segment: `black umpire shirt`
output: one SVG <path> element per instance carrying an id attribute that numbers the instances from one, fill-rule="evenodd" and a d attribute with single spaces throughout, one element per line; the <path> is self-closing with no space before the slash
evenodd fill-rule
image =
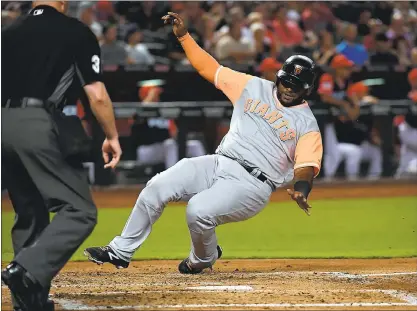
<path id="1" fill-rule="evenodd" d="M 66 105 L 75 103 L 80 96 L 83 86 L 96 81 L 101 81 L 100 47 L 95 36 L 88 27 L 76 19 L 66 16 L 50 6 L 42 5 L 31 10 L 28 15 L 22 17 L 14 23 L 2 30 L 2 64 L 1 68 L 2 80 L 2 108 L 6 103 L 7 99 L 20 99 L 24 97 L 30 97 L 53 102 L 56 108 L 61 109 Z"/>

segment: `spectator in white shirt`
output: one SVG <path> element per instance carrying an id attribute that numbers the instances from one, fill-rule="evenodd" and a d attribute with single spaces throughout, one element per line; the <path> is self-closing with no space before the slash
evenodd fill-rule
<path id="1" fill-rule="evenodd" d="M 125 49 L 127 53 L 128 57 L 128 63 L 133 64 L 137 64 L 154 65 L 155 61 L 154 57 L 150 53 L 146 45 L 141 42 L 143 36 L 141 32 L 137 28 L 133 28 L 127 32 L 126 39 L 126 44 Z"/>
<path id="2" fill-rule="evenodd" d="M 232 23 L 240 23 L 240 25 L 241 37 L 246 41 L 253 45 L 255 44 L 255 42 L 253 34 L 251 30 L 245 25 L 244 24 L 245 16 L 244 12 L 242 8 L 237 6 L 230 9 L 228 13 L 227 20 L 232 21 L 234 22 Z M 214 37 L 214 46 L 221 38 L 222 37 L 230 32 L 230 28 L 229 24 L 225 25 L 219 29 L 216 33 Z"/>
<path id="3" fill-rule="evenodd" d="M 242 25 L 243 21 L 237 19 L 231 19 L 228 23 L 228 32 L 221 37 L 217 43 L 215 49 L 215 55 L 218 60 L 231 60 L 239 63 L 242 62 L 246 62 L 254 58 L 256 54 L 255 45 L 253 40 L 248 39 L 248 37 L 244 37 L 242 31 Z"/>

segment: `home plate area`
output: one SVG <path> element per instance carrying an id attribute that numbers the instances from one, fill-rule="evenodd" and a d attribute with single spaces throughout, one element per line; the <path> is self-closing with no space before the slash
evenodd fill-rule
<path id="1" fill-rule="evenodd" d="M 416 258 L 408 259 L 377 259 L 355 260 L 351 259 L 325 260 L 220 260 L 212 271 L 208 270 L 199 275 L 181 275 L 176 271 L 177 261 L 134 261 L 128 269 L 118 270 L 109 265 L 99 266 L 85 262 L 70 262 L 55 280 L 51 292 L 59 310 L 237 310 L 327 309 L 350 310 L 417 310 L 417 283 Z M 7 290 L 3 285 L 2 290 L 3 311 L 10 307 L 10 300 Z"/>

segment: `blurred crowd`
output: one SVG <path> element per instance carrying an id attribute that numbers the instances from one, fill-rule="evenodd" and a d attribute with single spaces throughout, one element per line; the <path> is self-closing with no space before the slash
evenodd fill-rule
<path id="1" fill-rule="evenodd" d="M 172 11 L 179 13 L 185 20 L 190 32 L 196 41 L 219 60 L 228 60 L 239 63 L 260 62 L 267 57 L 272 57 L 282 61 L 292 54 L 300 53 L 314 58 L 318 64 L 329 64 L 336 53 L 341 53 L 358 66 L 369 64 L 374 65 L 392 65 L 417 66 L 417 2 L 410 1 L 370 2 L 336 1 L 332 2 L 319 2 L 305 1 L 278 2 L 204 1 L 199 2 L 181 1 L 111 1 L 81 2 L 71 1 L 69 14 L 79 19 L 91 28 L 101 42 L 104 66 L 140 64 L 147 65 L 171 62 L 187 63 L 184 53 L 169 28 L 164 26 L 161 19 L 165 12 Z M 30 2 L 2 1 L 2 26 L 9 23 L 30 8 Z"/>

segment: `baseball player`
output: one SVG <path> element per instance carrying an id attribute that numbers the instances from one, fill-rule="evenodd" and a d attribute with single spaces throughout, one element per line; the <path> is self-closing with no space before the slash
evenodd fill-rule
<path id="1" fill-rule="evenodd" d="M 178 268 L 180 273 L 191 274 L 199 273 L 204 269 L 212 266 L 222 255 L 222 249 L 218 246 L 215 230 L 218 225 L 246 220 L 258 214 L 268 203 L 271 193 L 278 187 L 291 181 L 295 182 L 293 188 L 287 190 L 291 198 L 309 215 L 310 205 L 306 200 L 312 188 L 313 178 L 320 172 L 322 153 L 322 140 L 317 123 L 307 103 L 303 99 L 312 89 L 315 76 L 313 61 L 306 57 L 295 55 L 286 60 L 281 70 L 278 71 L 276 83 L 229 69 L 220 65 L 217 61 L 197 45 L 188 33 L 183 21 L 178 14 L 170 12 L 162 18 L 167 23 L 172 23 L 174 33 L 178 38 L 192 66 L 206 79 L 211 82 L 227 96 L 234 106 L 230 129 L 217 149 L 216 154 L 180 160 L 177 164 L 152 178 L 141 192 L 121 235 L 114 238 L 108 246 L 87 248 L 84 253 L 90 260 L 98 264 L 108 262 L 119 268 L 127 268 L 134 253 L 144 242 L 150 233 L 153 225 L 160 217 L 167 203 L 181 200 L 188 201 L 186 216 L 192 243 L 190 255 L 180 263 Z"/>
<path id="2" fill-rule="evenodd" d="M 334 73 L 324 73 L 320 78 L 317 91 L 320 96 L 322 102 L 325 103 L 330 111 L 331 107 L 337 107 L 345 115 L 343 116 L 353 121 L 357 119 L 360 113 L 359 103 L 356 97 L 348 96 L 347 92 L 354 64 L 353 62 L 346 58 L 346 56 L 340 54 L 333 57 L 330 66 Z M 336 117 L 330 116 L 325 125 L 324 132 L 325 141 L 324 160 L 324 167 L 323 167 L 326 178 L 332 179 L 335 175 L 340 161 L 341 155 L 338 149 L 338 141 L 335 128 Z"/>
<path id="3" fill-rule="evenodd" d="M 175 123 L 171 120 L 163 118 L 141 118 L 139 115 L 132 127 L 132 137 L 135 143 L 139 144 L 136 150 L 138 164 L 148 165 L 152 165 L 160 163 L 165 163 L 165 168 L 169 168 L 178 162 L 178 145 L 175 139 Z M 144 81 L 143 85 L 139 90 L 139 97 L 143 104 L 160 102 L 160 95 L 164 90 L 156 84 L 159 82 L 151 81 Z M 206 154 L 204 146 L 199 140 L 193 139 L 186 140 L 187 157 L 194 157 L 201 156 Z"/>
<path id="4" fill-rule="evenodd" d="M 400 152 L 399 165 L 396 172 L 395 177 L 398 178 L 406 177 L 410 175 L 416 175 L 415 167 L 417 162 L 417 123 L 415 115 L 413 115 L 410 107 L 409 111 L 404 115 L 396 117 L 397 133 L 400 144 Z M 414 105 L 417 104 L 417 68 L 413 68 L 408 74 L 408 79 L 411 89 L 408 95 L 409 99 L 413 101 Z"/>

